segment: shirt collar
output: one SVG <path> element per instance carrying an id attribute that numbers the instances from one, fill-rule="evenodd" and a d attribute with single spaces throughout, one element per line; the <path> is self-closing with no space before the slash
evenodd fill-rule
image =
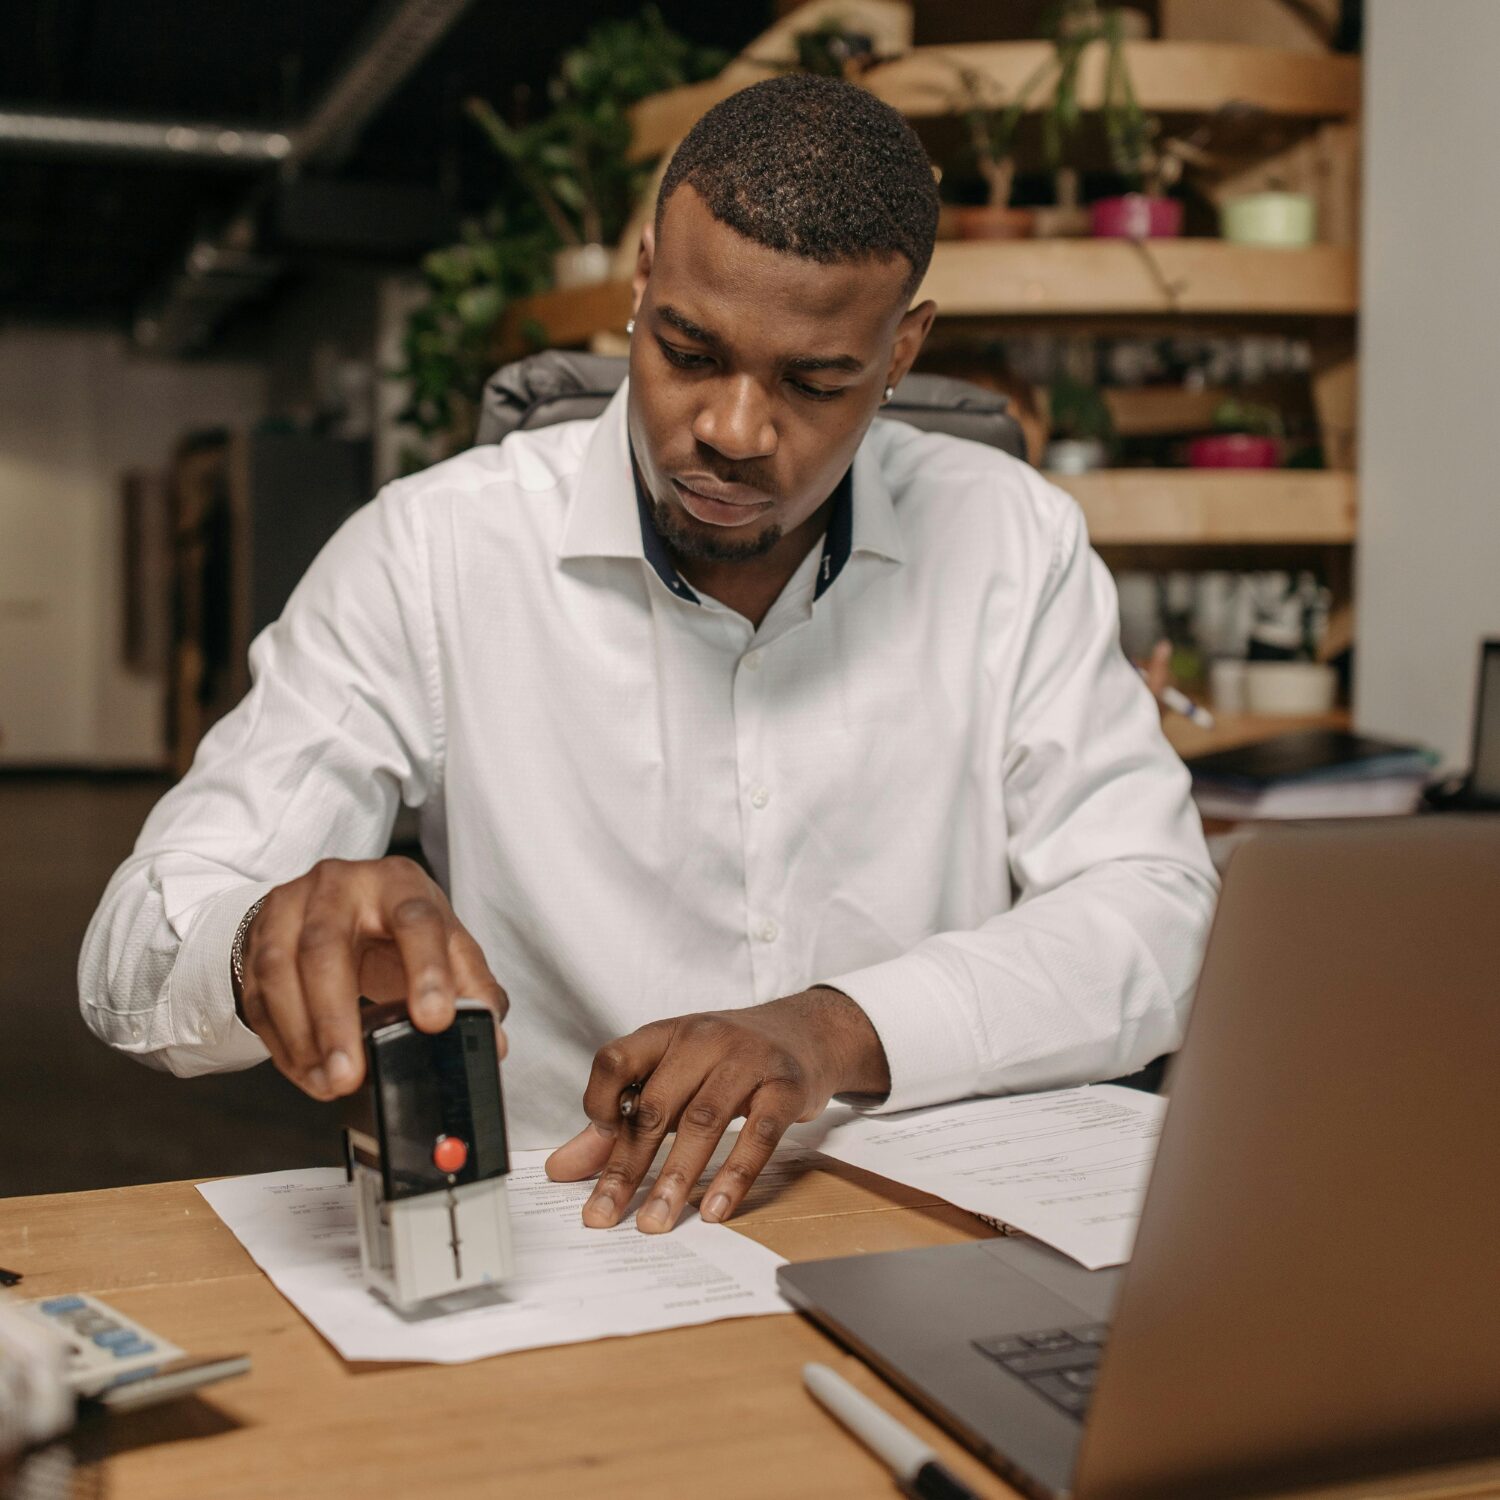
<path id="1" fill-rule="evenodd" d="M 560 559 L 595 557 L 635 557 L 647 562 L 673 595 L 696 605 L 701 601 L 676 571 L 651 517 L 649 505 L 635 477 L 626 423 L 628 381 L 623 383 L 599 418 L 588 444 L 567 513 L 559 550 Z M 876 448 L 868 433 L 851 466 L 836 486 L 813 598 L 825 595 L 854 553 L 870 553 L 900 564 L 905 560 L 904 544 L 892 499 L 882 473 Z"/>

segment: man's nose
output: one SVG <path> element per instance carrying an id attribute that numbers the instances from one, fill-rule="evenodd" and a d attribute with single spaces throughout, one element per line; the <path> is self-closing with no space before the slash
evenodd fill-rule
<path id="1" fill-rule="evenodd" d="M 693 425 L 694 438 L 728 458 L 737 461 L 770 456 L 776 451 L 777 433 L 771 418 L 770 403 L 759 383 L 748 375 L 717 382 L 710 398 L 700 409 Z"/>

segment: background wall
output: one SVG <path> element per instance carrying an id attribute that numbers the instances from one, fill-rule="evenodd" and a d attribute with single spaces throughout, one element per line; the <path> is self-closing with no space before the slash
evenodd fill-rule
<path id="1" fill-rule="evenodd" d="M 1360 728 L 1425 741 L 1441 751 L 1449 766 L 1465 765 L 1469 755 L 1478 639 L 1500 635 L 1500 447 L 1496 441 L 1500 380 L 1500 287 L 1497 283 L 1497 249 L 1500 245 L 1500 169 L 1494 155 L 1494 60 L 1500 56 L 1500 5 L 1493 0 L 1369 0 L 1366 34 L 1365 183 L 1361 336 L 1361 512 L 1358 557 L 1359 641 L 1355 706 Z"/>
<path id="2" fill-rule="evenodd" d="M 131 467 L 163 468 L 181 434 L 198 427 L 247 424 L 262 412 L 265 377 L 260 369 L 237 362 L 169 363 L 132 356 L 122 337 L 108 331 L 0 329 L 0 763 L 159 765 L 163 759 L 163 686 L 159 678 L 131 673 L 119 661 L 123 581 L 121 475 Z"/>

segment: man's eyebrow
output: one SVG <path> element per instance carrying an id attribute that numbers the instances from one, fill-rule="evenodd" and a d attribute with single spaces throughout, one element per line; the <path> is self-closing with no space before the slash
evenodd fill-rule
<path id="1" fill-rule="evenodd" d="M 721 345 L 722 341 L 716 334 L 691 320 L 672 306 L 663 304 L 657 307 L 658 316 L 687 336 L 701 342 L 716 346 Z"/>
<path id="2" fill-rule="evenodd" d="M 834 370 L 855 374 L 862 373 L 865 367 L 863 362 L 851 355 L 845 354 L 834 356 L 803 355 L 792 357 L 785 361 L 787 367 L 803 371 Z M 657 313 L 663 320 L 690 338 L 715 347 L 722 347 L 724 341 L 716 333 L 698 324 L 672 306 L 664 304 L 658 306 Z"/>
<path id="3" fill-rule="evenodd" d="M 788 367 L 800 370 L 834 370 L 857 374 L 861 373 L 865 368 L 864 364 L 852 355 L 840 355 L 838 356 L 797 356 L 786 361 Z"/>

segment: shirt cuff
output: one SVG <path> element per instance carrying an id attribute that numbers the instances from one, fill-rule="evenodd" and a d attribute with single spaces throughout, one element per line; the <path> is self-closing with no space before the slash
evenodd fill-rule
<path id="1" fill-rule="evenodd" d="M 891 1080 L 890 1093 L 873 1104 L 852 1096 L 846 1101 L 865 1113 L 888 1113 L 966 1098 L 979 1092 L 981 1046 L 945 979 L 922 953 L 914 952 L 819 983 L 845 994 L 863 1009 L 882 1043 Z"/>
<path id="2" fill-rule="evenodd" d="M 166 1059 L 172 1071 L 182 1076 L 246 1068 L 264 1060 L 270 1055 L 262 1040 L 239 1019 L 234 1003 L 230 959 L 234 936 L 248 909 L 275 887 L 274 882 L 239 885 L 206 900 L 198 909 L 179 948 L 168 987 L 168 1015 L 172 1042 Z"/>

